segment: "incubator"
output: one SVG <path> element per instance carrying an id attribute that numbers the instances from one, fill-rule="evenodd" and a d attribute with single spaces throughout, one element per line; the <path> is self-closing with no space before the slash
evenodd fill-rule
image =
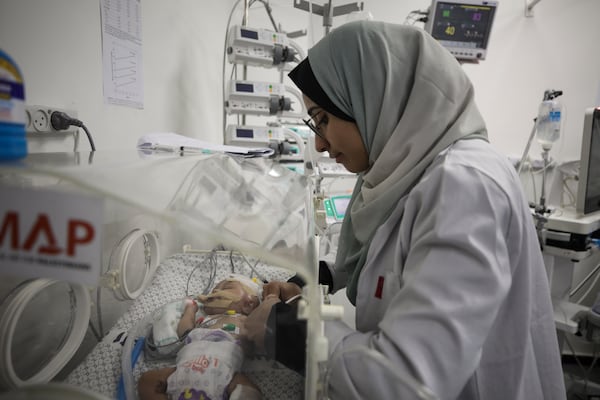
<path id="1" fill-rule="evenodd" d="M 260 283 L 273 280 L 285 281 L 296 274 L 307 283 L 297 304 L 297 317 L 306 321 L 307 342 L 288 344 L 303 347 L 307 355 L 304 373 L 297 372 L 258 352 L 245 355 L 241 370 L 259 389 L 263 399 L 327 399 L 327 362 L 329 350 L 323 331 L 324 320 L 340 318 L 340 310 L 329 304 L 325 289 L 318 285 L 318 241 L 315 236 L 312 180 L 265 158 L 246 158 L 215 153 L 190 155 L 135 151 L 129 152 L 32 154 L 23 160 L 0 164 L 0 375 L 0 399 L 29 395 L 35 398 L 138 399 L 136 387 L 139 377 L 147 371 L 174 364 L 174 358 L 151 357 L 148 341 L 158 315 L 163 315 L 167 305 L 209 294 L 216 284 L 234 273 Z M 412 398 L 427 398 L 427 391 L 411 377 L 399 377 L 390 369 L 389 378 L 398 382 L 398 393 L 411 393 Z M 377 354 L 357 352 L 357 362 L 385 363 Z"/>

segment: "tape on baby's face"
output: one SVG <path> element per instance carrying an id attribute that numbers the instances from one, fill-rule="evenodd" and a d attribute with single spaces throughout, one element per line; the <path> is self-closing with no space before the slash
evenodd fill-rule
<path id="1" fill-rule="evenodd" d="M 250 296 L 258 296 L 258 291 L 257 289 L 253 289 L 244 283 L 245 282 L 240 282 L 239 280 L 231 278 L 227 278 L 226 281 L 238 283 L 244 292 Z"/>
<path id="2" fill-rule="evenodd" d="M 235 274 L 231 273 L 229 277 L 224 280 L 226 281 L 235 282 L 240 284 L 243 289 L 248 295 L 253 296 L 260 298 L 262 297 L 262 287 L 263 283 L 256 278 L 252 278 L 239 274 Z"/>
<path id="3" fill-rule="evenodd" d="M 199 295 L 197 299 L 206 306 L 217 308 L 229 308 L 232 303 L 240 302 L 241 300 L 240 296 L 229 291 L 223 290 L 225 291 L 219 291 L 213 292 L 207 295 Z"/>

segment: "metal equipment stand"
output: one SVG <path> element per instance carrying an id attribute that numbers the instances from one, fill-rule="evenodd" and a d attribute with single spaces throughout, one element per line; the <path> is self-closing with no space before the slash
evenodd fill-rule
<path id="1" fill-rule="evenodd" d="M 294 0 L 294 7 L 318 15 L 323 16 L 323 25 L 325 28 L 326 34 L 328 34 L 333 24 L 333 17 L 348 14 L 355 11 L 363 11 L 363 2 L 350 3 L 343 5 L 332 7 L 332 0 L 328 0 L 328 3 L 321 6 L 305 0 Z"/>

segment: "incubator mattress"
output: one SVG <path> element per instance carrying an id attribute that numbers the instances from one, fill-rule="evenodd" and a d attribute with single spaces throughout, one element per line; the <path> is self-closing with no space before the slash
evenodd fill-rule
<path id="1" fill-rule="evenodd" d="M 227 254 L 219 254 L 215 256 L 216 266 L 209 264 L 209 254 L 199 254 L 188 253 L 172 255 L 162 262 L 157 269 L 152 282 L 103 339 L 77 368 L 67 376 L 66 382 L 80 387 L 87 388 L 111 398 L 117 398 L 117 386 L 121 372 L 121 357 L 123 344 L 130 328 L 149 313 L 170 302 L 186 296 L 186 287 L 189 294 L 199 294 L 212 280 L 212 285 L 223 279 L 232 271 L 249 276 L 255 276 L 246 262 L 240 257 L 234 254 L 232 258 Z M 261 390 L 265 399 L 275 399 L 279 400 L 303 398 L 304 378 L 275 361 L 259 356 L 244 361 L 243 371 Z M 292 274 L 287 270 L 258 263 L 254 268 L 267 280 L 287 280 Z M 142 354 L 134 368 L 134 378 L 136 382 L 142 372 L 174 364 L 174 360 L 168 361 L 148 361 Z M 249 260 L 254 267 L 255 261 Z"/>

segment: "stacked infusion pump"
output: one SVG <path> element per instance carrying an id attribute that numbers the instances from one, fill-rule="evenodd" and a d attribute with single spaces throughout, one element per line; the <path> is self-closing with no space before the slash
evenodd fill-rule
<path id="1" fill-rule="evenodd" d="M 296 51 L 291 47 L 290 42 L 286 34 L 262 29 L 257 29 L 236 25 L 230 29 L 228 40 L 227 56 L 230 63 L 267 68 L 274 68 L 281 70 L 288 67 L 289 63 L 295 61 Z M 246 80 L 230 80 L 226 92 L 225 108 L 228 115 L 234 114 L 243 115 L 286 117 L 297 118 L 302 116 L 302 109 L 295 113 L 288 92 L 292 92 L 298 97 L 297 91 L 279 82 L 262 82 Z M 266 126 L 236 124 L 227 126 L 225 142 L 230 145 L 251 146 L 266 146 L 283 143 L 286 138 L 286 128 L 273 124 Z"/>

